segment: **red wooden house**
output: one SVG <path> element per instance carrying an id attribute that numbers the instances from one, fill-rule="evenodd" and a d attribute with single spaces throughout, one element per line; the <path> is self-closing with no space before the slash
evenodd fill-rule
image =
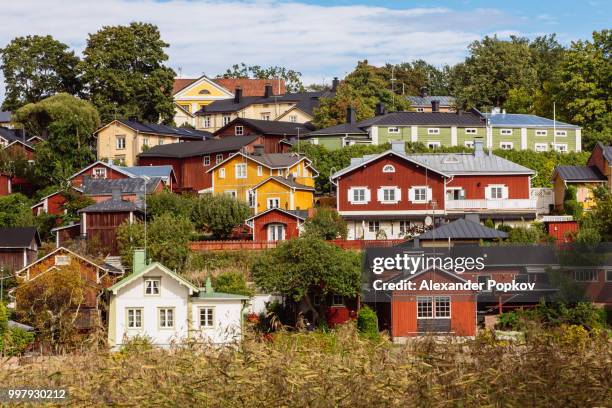
<path id="1" fill-rule="evenodd" d="M 263 212 L 257 214 L 246 220 L 247 225 L 251 226 L 253 231 L 253 241 L 281 241 L 299 237 L 301 226 L 308 216 L 308 211 L 298 210 L 286 210 L 279 208 L 271 208 Z"/>
<path id="2" fill-rule="evenodd" d="M 11 176 L 7 174 L 3 173 L 0 173 L 0 196 L 5 196 L 11 194 L 12 190 L 11 181 Z"/>
<path id="3" fill-rule="evenodd" d="M 332 181 L 337 185 L 337 208 L 341 216 L 347 221 L 350 239 L 394 239 L 414 236 L 413 230 L 422 228 L 427 216 L 432 222 L 436 218 L 462 218 L 467 214 L 476 214 L 482 219 L 490 218 L 497 222 L 512 222 L 535 218 L 537 208 L 535 199 L 530 199 L 530 178 L 534 171 L 492 154 L 485 154 L 482 148 L 482 141 L 475 141 L 475 153 L 459 153 L 405 154 L 403 142 L 392 142 L 392 149 L 380 154 L 351 160 L 350 165 L 332 175 Z"/>
<path id="4" fill-rule="evenodd" d="M 67 193 L 62 190 L 53 193 L 44 197 L 37 203 L 31 207 L 34 216 L 44 213 L 55 215 L 61 215 L 65 213 L 65 205 L 67 201 Z M 80 196 L 81 192 L 78 188 L 71 188 L 71 192 Z"/>

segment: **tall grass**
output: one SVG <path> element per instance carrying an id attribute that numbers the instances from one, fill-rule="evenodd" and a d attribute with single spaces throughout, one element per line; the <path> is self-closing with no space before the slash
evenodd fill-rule
<path id="1" fill-rule="evenodd" d="M 108 405 L 150 407 L 337 407 L 478 407 L 586 407 L 611 405 L 612 371 L 612 354 L 609 340 L 604 334 L 589 338 L 587 347 L 576 347 L 570 343 L 557 341 L 553 336 L 530 336 L 525 343 L 518 345 L 497 343 L 489 338 L 460 342 L 441 342 L 426 338 L 401 346 L 393 346 L 388 341 L 372 342 L 360 339 L 351 324 L 331 334 L 276 333 L 272 342 L 250 333 L 240 345 L 232 348 L 218 349 L 193 345 L 170 350 L 144 348 L 123 353 L 94 352 L 11 368 L 0 369 L 0 382 L 4 388 L 13 385 L 68 387 L 71 397 L 70 405 L 84 407 Z"/>

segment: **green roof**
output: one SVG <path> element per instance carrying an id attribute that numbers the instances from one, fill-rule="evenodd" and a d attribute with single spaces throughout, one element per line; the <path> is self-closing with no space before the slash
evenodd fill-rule
<path id="1" fill-rule="evenodd" d="M 204 288 L 200 288 L 200 289 L 199 293 L 197 297 L 201 299 L 243 299 L 245 300 L 250 299 L 246 296 L 234 294 L 230 294 L 221 292 L 206 292 Z"/>

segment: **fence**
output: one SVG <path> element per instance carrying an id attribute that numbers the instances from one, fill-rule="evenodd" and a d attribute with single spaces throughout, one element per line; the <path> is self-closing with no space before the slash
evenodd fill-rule
<path id="1" fill-rule="evenodd" d="M 263 250 L 277 247 L 278 241 L 258 241 L 236 240 L 227 240 L 225 241 L 195 241 L 190 243 L 190 248 L 195 251 L 227 251 L 250 250 Z M 326 241 L 343 249 L 362 250 L 369 247 L 391 247 L 406 241 L 401 239 L 395 239 L 393 240 L 334 240 Z"/>

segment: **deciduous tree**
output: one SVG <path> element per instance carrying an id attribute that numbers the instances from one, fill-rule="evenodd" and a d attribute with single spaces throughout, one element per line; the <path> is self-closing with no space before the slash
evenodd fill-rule
<path id="1" fill-rule="evenodd" d="M 244 222 L 246 218 L 251 214 L 247 203 L 226 195 L 221 195 L 205 194 L 197 199 L 193 211 L 191 218 L 196 228 L 200 229 L 204 228 L 210 231 L 216 239 L 223 239 L 229 237 L 233 229 Z"/>
<path id="2" fill-rule="evenodd" d="M 247 66 L 245 63 L 241 62 L 240 64 L 235 64 L 217 77 L 228 78 L 243 78 L 266 79 L 284 79 L 287 91 L 291 93 L 298 92 L 303 92 L 305 89 L 301 80 L 302 75 L 300 72 L 280 66 L 275 66 L 263 67 L 256 65 Z"/>

